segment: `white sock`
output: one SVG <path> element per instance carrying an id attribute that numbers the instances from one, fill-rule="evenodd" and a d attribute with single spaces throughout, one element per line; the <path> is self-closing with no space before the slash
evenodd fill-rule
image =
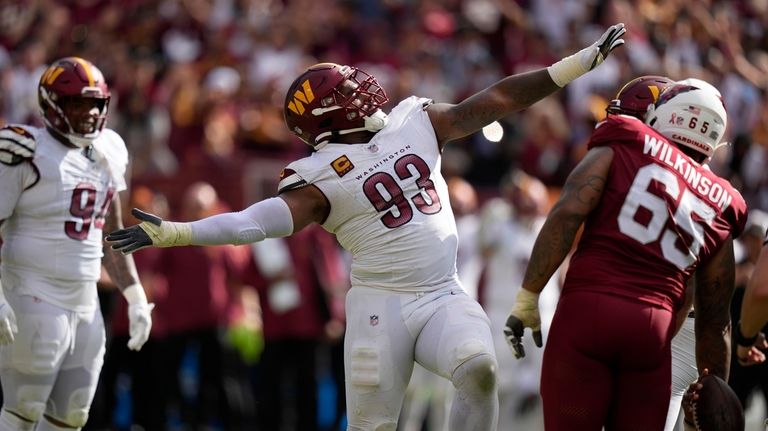
<path id="1" fill-rule="evenodd" d="M 62 427 L 54 424 L 49 421 L 47 421 L 44 415 L 38 423 L 35 431 L 78 431 L 82 429 L 80 428 Z"/>
<path id="2" fill-rule="evenodd" d="M 0 431 L 33 431 L 35 426 L 34 422 L 23 420 L 19 417 L 9 412 L 5 408 L 0 413 Z"/>

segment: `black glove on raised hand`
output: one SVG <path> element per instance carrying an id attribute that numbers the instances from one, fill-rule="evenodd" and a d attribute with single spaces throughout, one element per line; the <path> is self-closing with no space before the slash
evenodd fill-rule
<path id="1" fill-rule="evenodd" d="M 564 58 L 549 67 L 548 71 L 552 79 L 558 86 L 563 87 L 575 79 L 599 66 L 615 48 L 624 44 L 625 40 L 620 38 L 626 33 L 626 29 L 623 23 L 619 23 L 608 28 L 596 42 L 574 54 Z"/>

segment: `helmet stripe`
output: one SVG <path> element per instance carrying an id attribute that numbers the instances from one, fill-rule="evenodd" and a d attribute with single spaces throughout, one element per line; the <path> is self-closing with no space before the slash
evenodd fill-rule
<path id="1" fill-rule="evenodd" d="M 614 98 L 615 99 L 620 99 L 621 94 L 629 87 L 641 78 L 637 78 L 628 82 L 623 86 L 619 89 Z"/>
<path id="2" fill-rule="evenodd" d="M 648 88 L 651 93 L 653 97 L 653 100 L 655 103 L 658 99 L 660 93 L 660 89 L 658 86 L 652 85 L 654 86 L 648 86 Z"/>
<path id="3" fill-rule="evenodd" d="M 41 79 L 46 85 L 52 85 L 60 74 L 64 72 L 64 69 L 60 67 L 49 67 L 46 71 Z"/>
<path id="4" fill-rule="evenodd" d="M 83 59 L 78 57 L 73 57 L 73 59 L 79 63 L 83 68 L 87 76 L 89 84 L 88 86 L 93 87 L 95 83 L 94 82 L 94 77 L 89 63 Z"/>

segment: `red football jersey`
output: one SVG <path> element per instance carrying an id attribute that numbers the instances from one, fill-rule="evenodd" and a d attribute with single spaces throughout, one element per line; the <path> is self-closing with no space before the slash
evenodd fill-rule
<path id="1" fill-rule="evenodd" d="M 588 290 L 623 296 L 675 310 L 682 304 L 686 282 L 700 263 L 708 260 L 729 235 L 738 236 L 744 228 L 747 210 L 745 201 L 737 190 L 726 180 L 717 176 L 707 166 L 699 165 L 656 131 L 635 118 L 615 115 L 609 117 L 597 126 L 588 145 L 589 149 L 608 145 L 614 154 L 601 202 L 587 218 L 583 235 L 571 260 L 564 285 L 564 293 L 573 290 Z"/>

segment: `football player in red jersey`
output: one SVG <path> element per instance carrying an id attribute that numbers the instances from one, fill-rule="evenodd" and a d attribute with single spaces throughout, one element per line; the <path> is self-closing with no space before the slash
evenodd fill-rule
<path id="1" fill-rule="evenodd" d="M 696 366 L 694 324 L 693 313 L 691 309 L 693 298 L 693 283 L 689 282 L 686 289 L 685 303 L 679 309 L 675 319 L 675 335 L 671 342 L 672 362 L 672 388 L 666 423 L 664 430 L 669 431 L 677 429 L 681 403 L 685 392 L 688 388 L 690 383 L 698 378 L 698 371 Z M 654 104 L 663 90 L 675 82 L 671 79 L 661 76 L 650 75 L 636 78 L 628 82 L 622 87 L 606 109 L 607 115 L 629 115 L 644 121 L 649 104 Z"/>
<path id="2" fill-rule="evenodd" d="M 135 213 L 143 223 L 107 235 L 114 248 L 129 253 L 147 246 L 205 245 L 256 242 L 266 238 L 288 236 L 315 222 L 336 235 L 340 244 L 352 253 L 351 287 L 346 298 L 346 328 L 344 352 L 348 431 L 395 430 L 414 361 L 450 380 L 455 388 L 448 428 L 453 431 L 496 431 L 498 404 L 496 384 L 497 365 L 488 319 L 480 305 L 464 291 L 456 273 L 458 234 L 449 201 L 447 184 L 440 171 L 442 150 L 449 141 L 466 136 L 507 115 L 527 107 L 598 65 L 613 49 L 623 44 L 624 24 L 612 25 L 595 44 L 546 68 L 507 77 L 457 104 L 435 103 L 429 99 L 413 96 L 401 101 L 386 115 L 380 108 L 389 99 L 374 77 L 354 67 L 329 63 L 312 66 L 296 79 L 285 96 L 285 120 L 290 130 L 316 150 L 311 156 L 290 163 L 282 173 L 277 196 L 258 202 L 239 212 L 227 213 L 188 223 L 168 222 L 144 213 Z"/>
<path id="3" fill-rule="evenodd" d="M 740 194 L 725 180 L 710 171 L 705 163 L 723 143 L 727 117 L 720 95 L 709 86 L 679 83 L 669 86 L 648 109 L 646 124 L 634 116 L 610 115 L 596 127 L 588 145 L 588 153 L 570 175 L 558 200 L 539 234 L 518 297 L 504 330 L 516 355 L 524 355 L 520 342 L 525 328 L 531 328 L 537 345 L 541 345 L 538 294 L 572 247 L 577 230 L 584 222 L 584 231 L 570 263 L 544 355 L 541 387 L 546 430 L 586 430 L 663 429 L 670 397 L 670 344 L 674 333 L 676 313 L 683 304 L 688 278 L 695 277 L 697 294 L 695 298 L 697 365 L 727 380 L 729 357 L 729 304 L 734 285 L 733 237 L 742 231 L 746 218 L 746 205 Z"/>

